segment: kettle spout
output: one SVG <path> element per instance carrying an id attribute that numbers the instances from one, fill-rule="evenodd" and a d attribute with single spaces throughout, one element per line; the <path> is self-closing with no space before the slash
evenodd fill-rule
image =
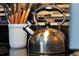
<path id="1" fill-rule="evenodd" d="M 30 28 L 26 26 L 26 27 L 23 28 L 23 30 L 25 30 L 29 35 L 33 35 L 34 33 L 34 31 Z"/>
<path id="2" fill-rule="evenodd" d="M 31 24 L 28 20 L 26 27 L 25 25 L 25 27 L 23 27 L 23 30 L 27 32 L 29 35 L 33 35 L 34 33 L 34 31 L 30 28 Z"/>

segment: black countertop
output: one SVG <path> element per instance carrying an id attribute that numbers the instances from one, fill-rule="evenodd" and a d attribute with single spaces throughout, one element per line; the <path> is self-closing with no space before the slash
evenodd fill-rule
<path id="1" fill-rule="evenodd" d="M 12 48 L 9 47 L 9 44 L 0 44 L 0 56 L 68 56 L 74 52 L 72 49 L 72 51 L 70 50 L 63 53 L 53 54 L 39 54 L 27 51 L 27 48 L 16 49 Z"/>

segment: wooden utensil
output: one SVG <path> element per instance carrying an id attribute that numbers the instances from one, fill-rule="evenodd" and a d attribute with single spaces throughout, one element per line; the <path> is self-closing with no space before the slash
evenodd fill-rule
<path id="1" fill-rule="evenodd" d="M 20 23 L 23 24 L 24 19 L 26 12 L 26 7 L 23 11 L 23 14 L 22 14 Z"/>
<path id="2" fill-rule="evenodd" d="M 25 15 L 23 23 L 25 24 L 27 21 L 28 16 L 31 10 L 32 4 L 32 2 L 27 10 L 26 14 Z"/>
<path id="3" fill-rule="evenodd" d="M 22 11 L 21 7 L 21 3 L 19 3 L 18 6 L 18 12 L 19 14 L 18 19 L 18 23 L 20 23 L 21 15 L 21 11 Z"/>
<path id="4" fill-rule="evenodd" d="M 15 24 L 18 24 L 18 19 L 19 21 L 18 16 L 19 16 L 18 9 L 18 4 L 16 4 L 16 8 L 15 15 Z"/>

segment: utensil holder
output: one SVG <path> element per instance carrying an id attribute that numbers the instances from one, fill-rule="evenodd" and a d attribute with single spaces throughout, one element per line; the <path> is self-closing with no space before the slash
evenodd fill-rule
<path id="1" fill-rule="evenodd" d="M 26 47 L 27 38 L 27 34 L 23 29 L 24 26 L 26 26 L 26 24 L 10 24 L 8 25 L 9 31 L 9 43 L 11 48 L 21 48 Z"/>

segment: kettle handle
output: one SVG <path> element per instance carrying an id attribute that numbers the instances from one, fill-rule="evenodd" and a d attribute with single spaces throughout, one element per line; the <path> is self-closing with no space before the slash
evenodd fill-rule
<path id="1" fill-rule="evenodd" d="M 46 10 L 52 10 L 53 11 L 54 10 L 59 11 L 62 15 L 63 13 L 63 18 L 62 22 L 58 24 L 60 28 L 60 26 L 65 22 L 65 15 L 62 9 L 61 9 L 56 6 L 42 6 L 38 8 L 34 11 L 33 12 L 33 19 L 35 23 L 35 24 L 39 24 L 38 23 L 36 19 L 36 13 L 37 13 L 43 9 Z"/>

